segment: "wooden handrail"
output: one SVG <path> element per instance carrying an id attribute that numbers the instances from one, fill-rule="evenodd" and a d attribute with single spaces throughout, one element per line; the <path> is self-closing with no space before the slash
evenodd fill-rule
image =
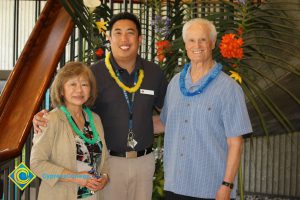
<path id="1" fill-rule="evenodd" d="M 48 0 L 29 38 L 12 72 L 11 73 L 0 98 L 0 162 L 14 157 L 21 153 L 22 148 L 30 131 L 32 118 L 39 108 L 43 100 L 44 94 L 50 83 L 70 35 L 74 27 L 72 19 L 60 3 L 59 0 Z"/>

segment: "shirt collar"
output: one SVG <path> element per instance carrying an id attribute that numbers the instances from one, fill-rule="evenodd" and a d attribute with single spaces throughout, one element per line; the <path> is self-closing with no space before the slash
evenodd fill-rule
<path id="1" fill-rule="evenodd" d="M 206 81 L 213 71 L 217 66 L 217 62 L 214 62 L 214 65 L 206 75 L 196 82 L 194 83 L 193 84 L 192 79 L 190 73 L 191 68 L 190 66 L 186 75 L 185 80 L 187 88 L 192 90 L 192 92 L 194 88 L 196 89 L 198 89 L 194 87 L 198 87 L 202 86 L 203 83 L 206 82 Z"/>
<path id="2" fill-rule="evenodd" d="M 120 73 L 120 71 L 124 71 L 125 69 L 119 66 L 115 60 L 113 55 L 111 51 L 110 61 L 114 70 L 118 70 Z M 137 55 L 135 67 L 133 71 L 133 72 L 139 69 L 143 69 L 142 60 L 140 56 L 141 55 Z"/>

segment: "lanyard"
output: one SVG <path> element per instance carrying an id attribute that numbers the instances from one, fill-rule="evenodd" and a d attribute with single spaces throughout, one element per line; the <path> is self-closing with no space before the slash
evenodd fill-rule
<path id="1" fill-rule="evenodd" d="M 132 93 L 131 99 L 130 100 L 128 94 L 123 88 L 123 93 L 126 100 L 126 102 L 128 107 L 129 115 L 129 123 L 128 121 L 129 132 L 132 132 L 133 130 L 133 105 L 135 94 L 136 93 Z M 136 70 L 134 77 L 134 85 L 136 85 L 137 81 L 138 74 Z M 118 78 L 122 81 L 122 79 L 118 70 L 116 70 L 116 74 Z"/>

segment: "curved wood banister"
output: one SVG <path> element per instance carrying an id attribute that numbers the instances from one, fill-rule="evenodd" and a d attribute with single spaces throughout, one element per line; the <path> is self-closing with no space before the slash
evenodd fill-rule
<path id="1" fill-rule="evenodd" d="M 48 0 L 29 38 L 6 84 L 1 96 L 0 103 L 0 162 L 16 156 L 20 154 L 23 146 L 29 133 L 31 126 L 31 122 L 34 115 L 38 110 L 43 100 L 44 94 L 49 85 L 60 59 L 74 26 L 72 19 L 59 2 L 59 0 Z"/>

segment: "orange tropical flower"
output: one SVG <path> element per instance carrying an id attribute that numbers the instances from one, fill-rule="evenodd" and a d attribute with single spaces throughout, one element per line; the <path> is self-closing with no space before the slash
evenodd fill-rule
<path id="1" fill-rule="evenodd" d="M 163 40 L 156 42 L 156 45 L 159 50 L 159 48 L 163 49 L 167 49 L 171 47 L 171 43 L 167 40 Z"/>
<path id="2" fill-rule="evenodd" d="M 168 40 L 163 40 L 156 42 L 157 52 L 157 57 L 159 61 L 159 62 L 163 62 L 163 60 L 164 60 L 166 56 L 165 55 L 170 52 L 171 44 Z"/>
<path id="3" fill-rule="evenodd" d="M 163 54 L 157 54 L 157 57 L 159 62 L 163 62 L 165 58 L 165 55 Z"/>
<path id="4" fill-rule="evenodd" d="M 242 59 L 243 55 L 244 55 L 242 46 L 244 42 L 242 38 L 238 38 L 236 34 L 229 33 L 231 34 L 225 34 L 222 38 L 222 40 L 220 46 L 221 53 L 224 58 L 233 58 Z"/>
<path id="5" fill-rule="evenodd" d="M 165 53 L 163 49 L 162 48 L 158 48 L 157 51 L 157 57 L 159 62 L 163 62 L 163 61 L 165 58 Z"/>

